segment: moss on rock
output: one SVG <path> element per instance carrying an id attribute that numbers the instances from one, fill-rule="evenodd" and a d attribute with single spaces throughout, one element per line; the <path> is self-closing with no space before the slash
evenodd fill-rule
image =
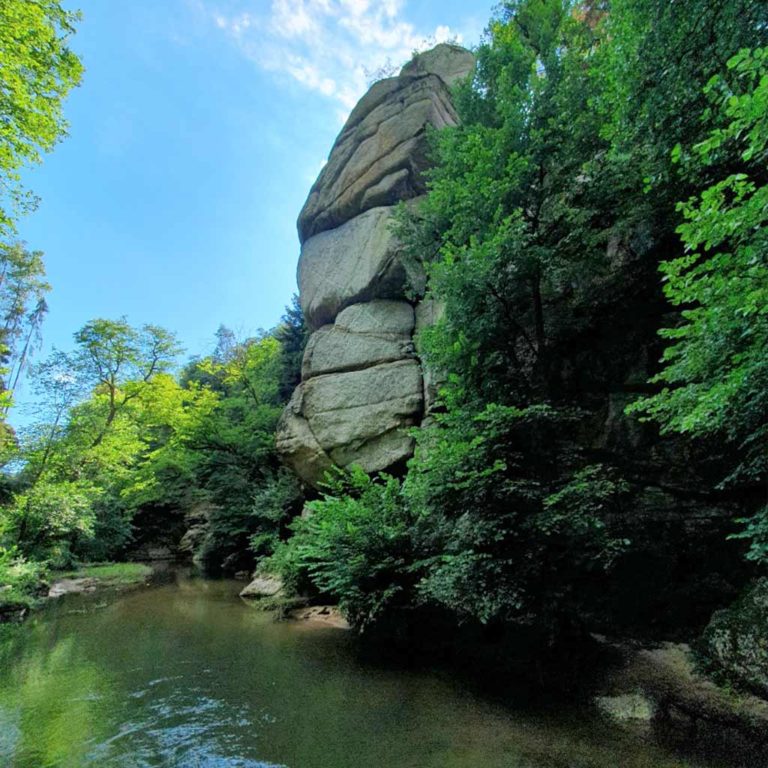
<path id="1" fill-rule="evenodd" d="M 704 632 L 697 648 L 700 657 L 707 669 L 718 677 L 725 679 L 750 690 L 764 698 L 768 698 L 768 578 L 759 579 L 736 603 L 729 608 L 716 612 Z"/>

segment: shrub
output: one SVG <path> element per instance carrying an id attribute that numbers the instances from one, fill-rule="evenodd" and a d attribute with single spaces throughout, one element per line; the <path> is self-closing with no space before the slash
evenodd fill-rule
<path id="1" fill-rule="evenodd" d="M 294 535 L 271 559 L 270 566 L 280 571 L 287 584 L 295 588 L 309 582 L 322 594 L 329 595 L 338 600 L 340 608 L 354 626 L 362 631 L 394 606 L 408 603 L 413 597 L 414 576 L 412 572 L 411 519 L 400 481 L 390 476 L 371 478 L 360 468 L 353 468 L 347 473 L 341 473 L 335 477 L 324 497 L 307 505 L 307 515 L 296 520 L 292 525 Z"/>
<path id="2" fill-rule="evenodd" d="M 438 425 L 419 435 L 420 448 L 406 483 L 406 491 L 418 513 L 414 542 L 421 559 L 420 596 L 480 622 L 534 620 L 553 629 L 578 619 L 626 542 L 610 534 L 607 517 L 618 510 L 627 487 L 612 469 L 599 465 L 584 465 L 576 440 L 580 425 L 580 414 L 544 405 L 520 409 L 491 405 L 475 416 L 461 411 L 440 416 Z"/>
<path id="3" fill-rule="evenodd" d="M 4 610 L 13 610 L 28 607 L 34 603 L 36 597 L 44 590 L 47 573 L 47 569 L 43 564 L 27 560 L 21 556 L 16 548 L 7 548 L 0 546 L 0 613 Z"/>

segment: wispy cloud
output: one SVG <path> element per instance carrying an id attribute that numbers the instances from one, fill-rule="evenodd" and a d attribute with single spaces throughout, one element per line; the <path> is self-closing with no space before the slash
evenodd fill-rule
<path id="1" fill-rule="evenodd" d="M 414 50 L 421 50 L 449 39 L 461 42 L 462 34 L 443 25 L 427 30 L 417 29 L 406 17 L 404 0 L 194 0 L 196 4 L 213 26 L 228 37 L 244 54 L 263 70 L 291 78 L 305 88 L 336 101 L 340 118 L 345 117 L 366 89 L 374 74 L 394 69 L 406 62 Z"/>

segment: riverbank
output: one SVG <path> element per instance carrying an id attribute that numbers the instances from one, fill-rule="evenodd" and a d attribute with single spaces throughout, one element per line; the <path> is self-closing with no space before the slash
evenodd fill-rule
<path id="1" fill-rule="evenodd" d="M 48 600 L 74 593 L 93 592 L 100 589 L 124 588 L 148 583 L 154 570 L 144 563 L 106 563 L 86 564 L 64 571 L 48 571 L 37 564 L 20 562 L 3 570 L 0 576 L 0 623 L 21 622 L 28 616 L 29 612 L 42 605 Z"/>
<path id="2" fill-rule="evenodd" d="M 406 659 L 417 660 L 417 665 L 442 667 L 449 675 L 460 675 L 468 685 L 477 685 L 480 680 L 493 680 L 491 687 L 511 691 L 527 690 L 524 699 L 564 696 L 587 707 L 608 724 L 660 741 L 683 745 L 697 740 L 708 745 L 709 752 L 743 754 L 746 760 L 757 752 L 768 759 L 768 700 L 718 683 L 701 669 L 690 646 L 679 642 L 641 642 L 630 639 L 612 639 L 595 634 L 562 648 L 531 681 L 530 673 L 540 665 L 534 644 L 515 645 L 508 637 L 506 643 L 422 618 L 414 620 L 413 614 L 400 626 L 389 626 L 389 636 L 374 638 L 373 657 L 390 655 L 395 665 Z M 309 605 L 307 598 L 287 597 L 281 580 L 261 573 L 239 595 L 258 610 L 271 613 L 277 621 L 299 622 L 309 627 L 351 629 L 337 606 Z"/>
<path id="3" fill-rule="evenodd" d="M 89 592 L 104 588 L 123 587 L 147 583 L 150 579 L 153 573 L 152 567 L 143 563 L 107 563 L 101 564 L 84 565 L 76 569 L 62 572 L 54 572 L 52 581 L 47 597 L 52 598 L 59 597 L 65 594 Z"/>
<path id="4" fill-rule="evenodd" d="M 757 752 L 763 757 L 768 753 L 768 701 L 754 695 L 717 684 L 699 669 L 693 651 L 687 644 L 667 642 L 650 645 L 639 644 L 628 641 L 612 641 L 601 636 L 594 636 L 599 645 L 614 657 L 592 702 L 604 719 L 629 729 L 653 734 L 656 739 L 678 744 L 694 740 L 707 747 L 708 751 L 743 755 L 745 760 Z"/>

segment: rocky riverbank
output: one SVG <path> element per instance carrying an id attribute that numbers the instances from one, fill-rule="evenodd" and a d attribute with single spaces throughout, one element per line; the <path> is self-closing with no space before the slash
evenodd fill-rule
<path id="1" fill-rule="evenodd" d="M 669 740 L 689 740 L 692 736 L 703 742 L 715 742 L 723 749 L 744 751 L 748 753 L 768 751 L 768 701 L 755 695 L 717 684 L 700 669 L 693 651 L 687 644 L 666 642 L 653 645 L 643 645 L 625 641 L 619 642 L 596 636 L 597 641 L 604 650 L 615 655 L 616 662 L 610 668 L 593 701 L 599 713 L 609 720 L 628 728 L 646 730 Z"/>

